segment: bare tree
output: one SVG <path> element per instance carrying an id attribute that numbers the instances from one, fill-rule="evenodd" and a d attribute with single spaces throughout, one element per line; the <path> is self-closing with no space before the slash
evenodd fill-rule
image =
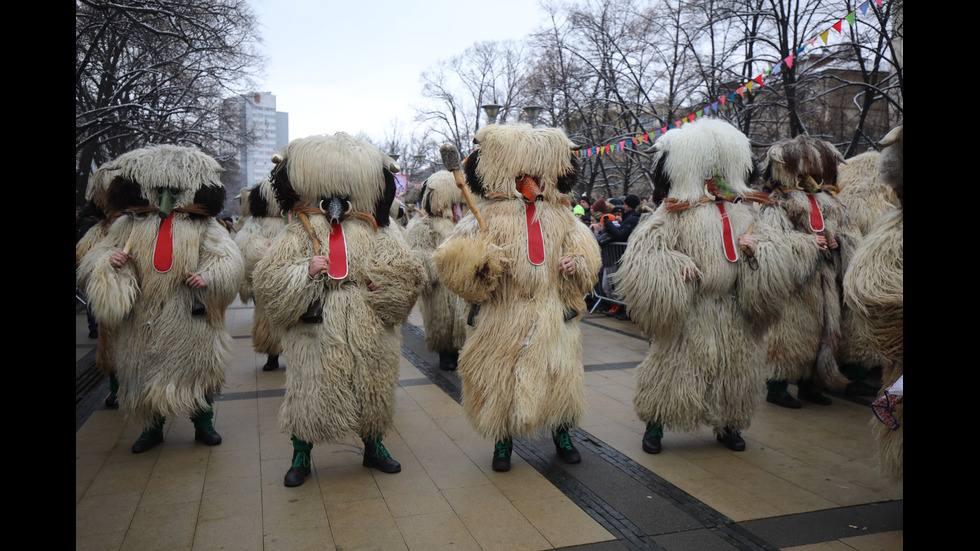
<path id="1" fill-rule="evenodd" d="M 442 61 L 422 74 L 423 94 L 428 103 L 416 109 L 416 120 L 425 124 L 429 134 L 436 136 L 434 141 L 452 143 L 463 153 L 472 147 L 472 137 L 481 125 L 482 105 L 497 104 L 502 106 L 497 118 L 501 122 L 513 117 L 522 96 L 520 85 L 525 71 L 523 59 L 522 46 L 512 41 L 502 42 L 484 42 L 476 43 L 461 54 Z"/>
<path id="2" fill-rule="evenodd" d="M 171 143 L 195 146 L 214 155 L 221 140 L 241 141 L 243 137 L 218 132 L 219 120 L 225 111 L 221 105 L 222 98 L 249 90 L 251 77 L 263 62 L 255 49 L 258 39 L 255 19 L 246 0 L 142 0 L 120 3 L 103 0 L 76 0 L 76 202 L 80 201 L 93 167 L 132 149 L 155 143 Z"/>

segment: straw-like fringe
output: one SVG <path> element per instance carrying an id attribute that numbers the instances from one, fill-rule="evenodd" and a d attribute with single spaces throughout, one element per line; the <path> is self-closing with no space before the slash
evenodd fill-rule
<path id="1" fill-rule="evenodd" d="M 746 202 L 725 205 L 735 236 L 745 234 L 751 226 L 756 242 L 757 270 L 742 259 L 733 264 L 724 258 L 721 240 L 721 217 L 712 204 L 671 213 L 659 208 L 642 221 L 632 234 L 616 275 L 617 289 L 629 305 L 630 316 L 652 340 L 649 353 L 638 368 L 634 408 L 641 421 L 663 423 L 665 427 L 680 430 L 694 430 L 703 425 L 743 429 L 748 427 L 766 377 L 764 336 L 798 282 L 812 275 L 817 253 L 812 243 L 788 238 L 782 228 L 772 226 L 759 214 L 765 210 Z M 798 253 L 809 254 L 810 269 L 803 269 L 794 258 Z M 696 280 L 684 281 L 684 269 L 695 266 L 700 274 Z"/>
<path id="2" fill-rule="evenodd" d="M 820 185 L 833 186 L 837 184 L 839 163 L 845 160 L 837 149 L 828 142 L 805 135 L 800 135 L 794 138 L 780 140 L 772 145 L 763 157 L 761 163 L 764 174 L 768 177 L 767 184 L 777 184 L 784 187 L 796 186 L 798 176 L 808 174 Z"/>
<path id="3" fill-rule="evenodd" d="M 670 196 L 680 201 L 697 201 L 703 194 L 706 181 L 718 174 L 726 181 L 735 193 L 744 196 L 752 192 L 746 180 L 753 172 L 752 154 L 749 139 L 732 125 L 718 119 L 701 119 L 671 130 L 659 138 L 657 147 L 661 155 L 666 155 L 666 169 L 671 181 Z"/>
<path id="4" fill-rule="evenodd" d="M 572 164 L 571 151 L 574 146 L 562 130 L 555 128 L 533 128 L 524 124 L 510 125 L 490 125 L 482 127 L 474 137 L 480 148 L 480 160 L 476 170 L 486 193 L 516 198 L 517 192 L 515 178 L 524 175 L 535 176 L 547 202 L 559 202 L 563 194 L 557 188 L 558 179 L 573 172 L 575 168 Z"/>
<path id="5" fill-rule="evenodd" d="M 286 396 L 280 409 L 279 418 L 284 430 L 300 439 L 314 443 L 335 440 L 354 430 L 362 435 L 382 436 L 390 430 L 394 406 L 394 391 L 397 380 L 401 338 L 397 328 L 407 317 L 418 295 L 424 276 L 422 265 L 410 252 L 399 229 L 391 226 L 375 230 L 362 220 L 348 219 L 343 224 L 349 263 L 348 277 L 341 282 L 321 275 L 311 280 L 307 271 L 312 252 L 309 238 L 301 224 L 294 222 L 287 227 L 256 267 L 254 275 L 255 302 L 264 305 L 271 322 L 283 326 L 282 352 L 287 364 Z M 301 323 L 300 317 L 314 301 L 320 301 L 323 308 L 323 323 Z M 312 216 L 309 223 L 318 236 L 328 236 L 330 231 L 324 216 Z M 379 289 L 371 292 L 364 283 L 370 279 Z M 323 240 L 324 254 L 329 254 L 329 240 Z"/>
<path id="6" fill-rule="evenodd" d="M 191 148 L 167 145 L 159 145 L 131 151 L 106 164 L 106 170 L 115 171 L 114 175 L 139 183 L 143 195 L 153 205 L 159 205 L 159 190 L 163 188 L 191 191 L 182 195 L 175 202 L 175 207 L 183 207 L 193 203 L 194 193 L 202 187 L 223 187 L 219 177 L 221 166 L 215 159 L 201 152 Z"/>
<path id="7" fill-rule="evenodd" d="M 845 302 L 869 327 L 878 352 L 890 361 L 903 364 L 903 339 L 904 329 L 903 316 L 904 304 L 903 281 L 903 250 L 904 218 L 902 209 L 898 209 L 888 214 L 874 226 L 855 256 L 848 271 L 845 275 L 843 285 Z"/>
<path id="8" fill-rule="evenodd" d="M 293 188 L 299 196 L 301 205 L 317 206 L 322 197 L 348 197 L 353 210 L 372 214 L 385 188 L 385 183 L 382 169 L 385 165 L 385 156 L 376 148 L 365 140 L 342 133 L 337 133 L 331 136 L 319 135 L 293 140 L 278 153 L 286 158 L 286 169 Z"/>
<path id="9" fill-rule="evenodd" d="M 585 408 L 581 360 L 581 338 L 577 318 L 567 322 L 564 317 L 569 308 L 584 308 L 580 298 L 594 284 L 601 261 L 597 245 L 585 226 L 575 220 L 568 208 L 544 201 L 538 203 L 537 214 L 543 231 L 546 259 L 540 267 L 528 262 L 526 218 L 522 200 L 500 200 L 483 203 L 488 229 L 486 237 L 481 234 L 471 216 L 463 220 L 435 254 L 435 266 L 444 285 L 467 300 L 481 305 L 474 327 L 463 348 L 458 369 L 463 385 L 463 405 L 468 417 L 480 433 L 489 438 L 528 437 L 564 425 L 577 423 Z M 558 261 L 566 255 L 575 258 L 577 271 L 572 277 L 559 274 Z"/>
<path id="10" fill-rule="evenodd" d="M 465 340 L 468 305 L 461 298 L 448 290 L 439 280 L 432 257 L 436 249 L 451 233 L 455 226 L 451 217 L 423 215 L 414 218 L 410 221 L 405 235 L 407 243 L 426 269 L 426 281 L 419 299 L 419 306 L 423 319 L 427 349 L 434 351 L 460 350 Z"/>
<path id="11" fill-rule="evenodd" d="M 453 210 L 453 204 L 461 204 L 462 208 L 461 212 L 464 216 L 468 211 L 468 207 L 465 202 L 462 191 L 457 187 L 453 173 L 446 171 L 438 171 L 426 180 L 426 189 L 421 201 L 425 212 L 435 216 L 445 218 L 452 221 L 454 217 Z"/>
<path id="12" fill-rule="evenodd" d="M 115 366 L 120 382 L 119 405 L 126 416 L 147 427 L 157 417 L 189 417 L 206 406 L 206 398 L 219 391 L 230 352 L 231 341 L 223 322 L 223 311 L 233 299 L 243 273 L 240 254 L 227 232 L 215 220 L 193 221 L 178 213 L 174 222 L 174 267 L 167 273 L 156 272 L 152 266 L 152 251 L 160 221 L 153 216 L 135 220 L 124 218 L 113 224 L 109 234 L 83 261 L 83 270 L 90 271 L 88 293 L 98 320 L 116 329 Z M 132 258 L 122 269 L 112 268 L 108 260 L 114 250 L 118 250 L 131 234 L 133 238 Z M 184 284 L 188 273 L 202 271 L 208 284 L 203 290 L 193 290 Z M 208 312 L 207 318 L 191 317 L 190 312 L 195 298 L 204 304 Z M 86 266 L 91 257 L 91 270 Z"/>
<path id="13" fill-rule="evenodd" d="M 837 198 L 827 193 L 813 194 L 822 213 L 825 225 L 824 234 L 828 240 L 836 239 L 840 247 L 822 255 L 818 263 L 819 269 L 812 278 L 806 279 L 785 304 L 781 317 L 773 326 L 768 337 L 768 359 L 774 380 L 813 378 L 822 386 L 839 387 L 847 383 L 838 366 L 841 335 L 841 303 L 838 283 L 861 239 L 860 233 L 853 226 L 846 210 Z M 815 247 L 813 234 L 809 227 L 809 201 L 804 191 L 791 191 L 773 195 L 775 208 L 765 209 L 770 219 L 786 216 L 784 220 L 775 223 L 791 234 L 795 233 L 810 242 L 810 247 Z M 807 262 L 814 257 L 810 254 L 806 254 Z M 808 269 L 804 263 L 800 270 Z"/>

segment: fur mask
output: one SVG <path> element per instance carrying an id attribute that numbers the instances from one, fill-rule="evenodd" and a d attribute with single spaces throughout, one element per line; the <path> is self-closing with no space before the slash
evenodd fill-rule
<path id="1" fill-rule="evenodd" d="M 432 175 L 422 184 L 422 193 L 421 206 L 427 215 L 445 218 L 457 222 L 467 213 L 467 207 L 462 192 L 456 185 L 454 176 L 448 171 L 443 170 Z"/>
<path id="2" fill-rule="evenodd" d="M 828 142 L 803 135 L 794 138 L 777 141 L 768 150 L 761 161 L 763 181 L 769 190 L 800 188 L 812 194 L 822 188 L 837 191 L 838 165 L 845 160 L 836 147 Z"/>
<path id="3" fill-rule="evenodd" d="M 680 202 L 697 202 L 705 194 L 706 182 L 720 177 L 734 194 L 744 197 L 753 194 L 747 183 L 754 179 L 757 173 L 753 163 L 749 139 L 733 125 L 718 119 L 708 118 L 685 124 L 680 129 L 671 129 L 660 137 L 655 143 L 654 177 L 655 201 L 659 203 L 669 196 Z"/>
<path id="4" fill-rule="evenodd" d="M 889 132 L 881 141 L 879 145 L 883 148 L 877 162 L 877 167 L 882 181 L 894 188 L 902 206 L 904 206 L 904 168 L 903 123 Z"/>
<path id="5" fill-rule="evenodd" d="M 533 128 L 528 124 L 484 126 L 476 134 L 473 142 L 480 148 L 468 157 L 464 168 L 467 184 L 475 195 L 494 199 L 519 198 L 523 196 L 518 187 L 518 180 L 529 182 L 533 181 L 545 201 L 555 203 L 568 202 L 567 196 L 578 178 L 578 163 L 572 151 L 576 146 L 570 141 L 562 130 L 555 128 Z"/>
<path id="6" fill-rule="evenodd" d="M 395 197 L 396 187 L 393 172 L 398 168 L 390 158 L 365 140 L 342 133 L 331 136 L 319 135 L 293 140 L 272 158 L 276 166 L 270 176 L 272 188 L 280 208 L 287 212 L 296 207 L 320 207 L 326 212 L 330 204 L 336 200 L 343 204 L 341 219 L 349 213 L 373 216 L 379 228 L 388 226 L 390 219 L 390 209 Z"/>
<path id="7" fill-rule="evenodd" d="M 135 150 L 123 155 L 106 165 L 106 169 L 115 172 L 109 187 L 108 202 L 114 207 L 123 208 L 158 207 L 162 218 L 172 210 L 195 208 L 191 216 L 198 218 L 218 215 L 223 206 L 226 191 L 218 175 L 224 171 L 215 159 L 192 148 L 168 145 L 160 145 Z"/>
<path id="8" fill-rule="evenodd" d="M 271 183 L 268 179 L 264 179 L 251 187 L 243 189 L 239 197 L 241 202 L 240 215 L 242 217 L 251 216 L 260 218 L 268 216 L 277 217 L 283 216 L 283 212 L 276 201 L 274 193 L 272 189 Z"/>

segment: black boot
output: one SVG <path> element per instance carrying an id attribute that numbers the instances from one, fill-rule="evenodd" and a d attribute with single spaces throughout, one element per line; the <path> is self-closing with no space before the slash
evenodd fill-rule
<path id="1" fill-rule="evenodd" d="M 553 432 L 553 440 L 555 444 L 557 455 L 565 462 L 571 464 L 576 464 L 581 462 L 581 458 L 580 454 L 571 441 L 568 428 L 563 426 Z"/>
<path id="2" fill-rule="evenodd" d="M 109 395 L 105 398 L 104 405 L 108 408 L 112 408 L 114 409 L 119 407 L 117 396 L 119 385 L 118 380 L 113 372 L 108 376 L 109 382 Z"/>
<path id="3" fill-rule="evenodd" d="M 279 356 L 269 354 L 266 362 L 263 367 L 263 371 L 274 371 L 278 369 L 279 365 L 278 360 Z"/>
<path id="4" fill-rule="evenodd" d="M 829 405 L 832 403 L 831 399 L 822 393 L 821 389 L 817 387 L 815 383 L 811 380 L 799 380 L 798 383 L 799 388 L 798 397 L 803 400 L 820 405 Z"/>
<path id="5" fill-rule="evenodd" d="M 500 441 L 496 441 L 494 455 L 492 463 L 492 470 L 499 472 L 506 472 L 510 470 L 510 465 L 513 446 L 512 440 L 508 438 Z"/>
<path id="6" fill-rule="evenodd" d="M 401 471 L 401 466 L 396 460 L 392 459 L 382 442 L 380 437 L 376 439 L 366 438 L 361 437 L 365 447 L 364 451 L 362 464 L 366 467 L 374 468 L 387 473 L 397 473 Z"/>
<path id="7" fill-rule="evenodd" d="M 802 406 L 798 400 L 792 397 L 788 391 L 788 383 L 784 380 L 780 381 L 766 381 L 767 391 L 767 402 L 783 407 L 793 409 L 798 409 Z"/>
<path id="8" fill-rule="evenodd" d="M 293 447 L 293 457 L 291 466 L 284 478 L 284 485 L 287 487 L 296 487 L 302 485 L 305 481 L 306 477 L 311 474 L 311 456 L 312 444 L 310 444 L 292 437 Z"/>
<path id="9" fill-rule="evenodd" d="M 145 428 L 136 442 L 132 445 L 131 449 L 132 453 L 137 454 L 148 451 L 157 445 L 163 442 L 163 430 L 165 419 L 161 419 L 149 427 Z"/>
<path id="10" fill-rule="evenodd" d="M 745 443 L 738 430 L 730 427 L 726 427 L 723 432 L 716 435 L 716 439 L 732 451 L 740 452 L 745 450 Z"/>
<path id="11" fill-rule="evenodd" d="M 647 453 L 652 454 L 656 454 L 660 453 L 662 448 L 661 443 L 663 432 L 662 426 L 658 423 L 648 423 L 642 440 L 642 449 Z"/>
<path id="12" fill-rule="evenodd" d="M 219 445 L 223 440 L 213 427 L 213 409 L 211 400 L 207 400 L 208 404 L 207 409 L 201 411 L 190 419 L 195 427 L 195 440 L 209 446 Z"/>
<path id="13" fill-rule="evenodd" d="M 440 369 L 447 371 L 454 371 L 457 369 L 458 361 L 458 350 L 452 350 L 450 351 L 439 351 L 440 365 Z"/>

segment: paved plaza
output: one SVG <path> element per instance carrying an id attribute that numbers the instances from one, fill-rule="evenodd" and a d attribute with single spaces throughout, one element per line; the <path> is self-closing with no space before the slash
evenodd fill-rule
<path id="1" fill-rule="evenodd" d="M 493 443 L 476 434 L 462 412 L 458 376 L 438 369 L 438 356 L 424 349 L 424 328 L 417 307 L 404 327 L 394 431 L 383 440 L 403 472 L 387 474 L 361 466 L 361 441 L 356 437 L 312 449 L 313 472 L 301 487 L 285 488 L 283 481 L 293 450 L 277 419 L 288 363 L 274 373 L 261 371 L 266 358 L 253 354 L 250 335 L 253 307 L 237 301 L 227 310 L 226 323 L 235 343 L 223 393 L 215 400 L 215 425 L 224 442 L 214 448 L 195 443 L 193 426 L 188 419 L 167 419 L 164 443 L 141 455 L 129 452 L 141 429 L 103 405 L 108 383 L 91 368 L 97 341 L 89 339 L 84 312 L 76 301 L 76 550 L 420 550 L 693 550 L 894 551 L 903 549 L 903 485 L 875 473 L 868 399 L 832 394 L 834 404 L 790 410 L 762 402 L 750 428 L 743 433 L 747 450 L 738 454 L 717 443 L 709 427 L 695 433 L 666 432 L 660 455 L 645 454 L 640 445 L 644 426 L 631 409 L 636 369 L 649 344 L 633 323 L 590 313 L 582 321 L 587 413 L 572 439 L 584 458 L 577 466 L 560 462 L 549 437 L 516 441 L 511 472 L 497 473 L 490 470 Z"/>

